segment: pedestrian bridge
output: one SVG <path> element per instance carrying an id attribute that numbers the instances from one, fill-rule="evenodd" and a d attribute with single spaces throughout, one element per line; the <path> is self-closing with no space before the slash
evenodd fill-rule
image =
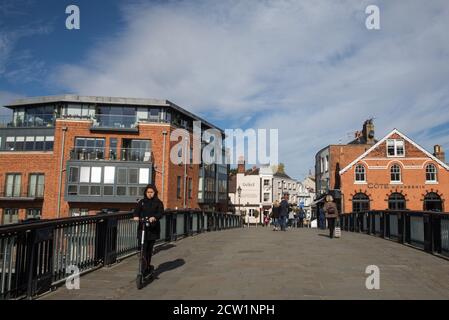
<path id="1" fill-rule="evenodd" d="M 112 257 L 107 257 L 95 268 L 86 268 L 88 272 L 80 277 L 80 290 L 68 290 L 65 285 L 65 277 L 61 274 L 59 287 L 55 279 L 56 262 L 60 257 L 53 255 L 51 286 L 57 289 L 38 297 L 42 299 L 184 299 L 192 300 L 199 299 L 350 299 L 449 299 L 449 260 L 401 243 L 364 233 L 343 231 L 341 239 L 329 239 L 327 230 L 301 228 L 275 232 L 269 228 L 259 227 L 242 228 L 233 216 L 209 216 L 205 223 L 203 213 L 195 218 L 190 212 L 184 219 L 183 230 L 191 230 L 193 226 L 212 226 L 216 232 L 193 232 L 192 236 L 171 239 L 160 243 L 156 248 L 152 263 L 156 268 L 154 280 L 141 290 L 136 289 L 135 281 L 138 263 L 135 250 L 126 255 L 119 254 L 112 264 L 104 262 Z M 379 271 L 379 289 L 369 290 L 366 285 L 369 275 L 366 267 L 375 265 Z M 38 278 L 31 281 L 30 293 L 41 294 L 43 290 L 37 290 L 45 277 Z M 167 219 L 166 227 L 178 220 L 177 216 Z M 53 234 L 53 243 L 59 243 L 54 239 L 60 237 L 58 229 Z M 118 234 L 123 233 L 124 226 L 119 223 Z M 120 244 L 114 251 L 120 253 Z M 45 251 L 36 255 L 44 257 Z M 94 249 L 87 245 L 84 250 Z M 61 247 L 67 246 L 67 241 Z M 52 247 L 53 252 L 59 252 Z"/>
<path id="2" fill-rule="evenodd" d="M 233 299 L 449 299 L 449 261 L 397 243 L 363 234 L 344 232 L 341 239 L 329 239 L 325 230 L 307 229 L 291 229 L 286 232 L 277 232 L 261 227 L 250 227 L 203 234 L 160 246 L 153 258 L 157 277 L 142 290 L 137 290 L 135 283 L 137 260 L 135 256 L 109 268 L 103 268 L 81 277 L 80 290 L 67 290 L 64 286 L 42 298 L 49 299 Z M 380 290 L 368 290 L 365 285 L 368 276 L 365 272 L 368 265 L 377 265 L 380 271 Z"/>

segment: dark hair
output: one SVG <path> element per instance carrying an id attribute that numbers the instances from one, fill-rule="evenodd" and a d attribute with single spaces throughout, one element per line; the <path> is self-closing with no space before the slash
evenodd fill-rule
<path id="1" fill-rule="evenodd" d="M 157 198 L 158 196 L 158 191 L 155 185 L 153 184 L 148 184 L 145 188 L 143 193 L 144 199 L 148 199 L 147 194 L 146 194 L 148 189 L 152 189 L 154 192 L 155 193 L 154 198 Z"/>

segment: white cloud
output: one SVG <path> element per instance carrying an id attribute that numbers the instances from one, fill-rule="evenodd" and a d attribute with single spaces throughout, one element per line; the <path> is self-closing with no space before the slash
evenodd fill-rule
<path id="1" fill-rule="evenodd" d="M 54 80 L 66 90 L 83 94 L 167 98 L 195 112 L 207 113 L 216 118 L 227 118 L 231 124 L 241 119 L 252 119 L 255 127 L 280 128 L 280 160 L 284 162 L 290 175 L 299 176 L 306 173 L 312 167 L 316 151 L 328 144 L 348 141 L 347 133 L 359 129 L 366 118 L 374 115 L 379 137 L 396 127 L 427 147 L 435 143 L 448 143 L 445 133 L 436 136 L 426 129 L 449 122 L 449 89 L 449 43 L 446 38 L 449 27 L 449 8 L 445 0 L 437 0 L 425 3 L 418 0 L 404 2 L 356 1 L 229 1 L 217 2 L 199 1 L 158 4 L 139 4 L 124 7 L 123 14 L 128 26 L 118 34 L 92 48 L 81 65 L 65 65 L 58 69 Z M 379 4 L 381 11 L 381 31 L 368 31 L 365 27 L 365 7 L 370 4 Z"/>

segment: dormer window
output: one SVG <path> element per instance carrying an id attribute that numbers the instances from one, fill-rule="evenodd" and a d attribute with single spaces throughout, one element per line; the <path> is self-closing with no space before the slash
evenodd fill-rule
<path id="1" fill-rule="evenodd" d="M 390 157 L 404 157 L 405 155 L 405 147 L 404 140 L 390 139 L 388 140 L 387 141 L 387 156 Z"/>

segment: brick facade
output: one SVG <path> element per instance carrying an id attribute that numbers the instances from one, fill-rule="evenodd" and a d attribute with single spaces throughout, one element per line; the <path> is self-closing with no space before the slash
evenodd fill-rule
<path id="1" fill-rule="evenodd" d="M 57 218 L 58 197 L 59 189 L 59 177 L 61 162 L 61 154 L 63 154 L 62 181 L 60 197 L 61 204 L 60 217 L 67 217 L 71 208 L 89 208 L 89 213 L 93 214 L 104 208 L 114 207 L 123 210 L 130 210 L 134 209 L 134 204 L 82 203 L 67 203 L 63 197 L 66 186 L 66 163 L 70 158 L 70 153 L 74 146 L 76 137 L 105 138 L 105 150 L 109 150 L 110 138 L 125 139 L 148 139 L 152 141 L 151 152 L 152 150 L 153 174 L 154 182 L 162 197 L 165 207 L 170 209 L 183 208 L 184 204 L 183 198 L 184 192 L 184 165 L 177 165 L 170 162 L 170 149 L 179 142 L 170 142 L 170 133 L 177 128 L 169 124 L 139 124 L 138 133 L 109 131 L 105 132 L 91 132 L 91 121 L 57 119 L 55 127 L 54 138 L 54 147 L 52 152 L 1 152 L 0 157 L 0 191 L 6 187 L 6 173 L 21 173 L 21 191 L 27 190 L 29 173 L 43 173 L 45 177 L 44 199 L 35 201 L 0 201 L 0 210 L 7 208 L 19 208 L 19 219 L 25 219 L 26 208 L 42 208 L 42 219 L 48 219 Z M 199 174 L 199 165 L 195 165 L 187 165 L 187 177 L 192 179 L 192 195 L 189 199 L 186 191 L 186 208 L 199 208 L 198 200 Z M 162 190 L 163 141 L 164 140 L 163 131 L 167 131 L 166 140 L 165 169 L 165 183 L 164 190 Z M 181 176 L 181 198 L 177 198 L 177 176 Z M 66 128 L 63 153 L 61 152 L 63 136 L 64 128 Z M 97 161 L 108 161 L 109 152 L 105 152 L 105 160 Z M 120 152 L 120 143 L 117 148 L 117 152 Z"/>
<path id="2" fill-rule="evenodd" d="M 401 133 L 396 130 L 383 139 L 364 155 L 356 160 L 352 165 L 342 169 L 341 176 L 341 187 L 342 193 L 343 211 L 348 213 L 353 211 L 353 204 L 352 200 L 355 194 L 364 194 L 368 196 L 369 200 L 369 206 L 371 210 L 383 210 L 388 209 L 388 201 L 390 196 L 394 193 L 398 193 L 404 196 L 407 210 L 424 210 L 424 199 L 428 194 L 433 193 L 437 194 L 441 198 L 442 204 L 442 210 L 447 209 L 445 205 L 445 201 L 449 196 L 449 171 L 447 165 L 421 148 Z M 404 141 L 404 146 L 405 154 L 401 157 L 392 157 L 387 155 L 387 139 L 395 139 Z M 437 170 L 437 181 L 426 181 L 426 167 L 432 163 Z M 391 182 L 391 167 L 396 164 L 399 165 L 401 174 L 401 182 Z M 355 172 L 357 165 L 362 165 L 366 171 L 366 181 L 362 182 L 356 181 L 356 176 Z"/>

